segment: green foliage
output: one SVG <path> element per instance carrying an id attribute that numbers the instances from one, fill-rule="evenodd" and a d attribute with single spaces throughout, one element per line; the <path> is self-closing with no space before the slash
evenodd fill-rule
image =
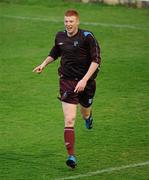
<path id="1" fill-rule="evenodd" d="M 0 180 L 46 180 L 86 173 L 112 167 L 148 161 L 149 153 L 149 120 L 149 99 L 148 92 L 149 63 L 148 59 L 149 55 L 149 31 L 148 10 L 134 9 L 119 7 L 104 6 L 92 4 L 69 3 L 59 4 L 58 1 L 48 1 L 55 5 L 53 6 L 42 0 L 39 4 L 29 1 L 12 1 L 20 4 L 6 3 L 0 3 L 0 62 L 1 66 L 0 75 Z M 97 79 L 97 91 L 93 106 L 94 124 L 94 129 L 90 131 L 86 130 L 82 119 L 78 110 L 76 126 L 76 151 L 78 162 L 78 168 L 73 171 L 68 170 L 64 163 L 67 156 L 63 142 L 63 116 L 60 102 L 56 99 L 59 93 L 57 69 L 59 66 L 59 60 L 49 65 L 41 75 L 37 75 L 32 73 L 33 68 L 41 62 L 47 55 L 54 42 L 54 37 L 56 32 L 63 29 L 63 14 L 67 8 L 75 8 L 81 13 L 81 28 L 88 29 L 94 33 L 100 43 L 102 59 L 101 72 Z M 126 180 L 148 180 L 149 166 L 143 167 L 129 168 L 124 170 L 100 174 L 95 176 L 82 178 L 88 180 L 117 180 L 121 179 Z M 94 22 L 99 24 L 97 25 L 85 24 L 85 22 Z M 40 5 L 44 3 L 47 3 L 46 7 Z M 30 6 L 29 2 L 34 5 Z"/>

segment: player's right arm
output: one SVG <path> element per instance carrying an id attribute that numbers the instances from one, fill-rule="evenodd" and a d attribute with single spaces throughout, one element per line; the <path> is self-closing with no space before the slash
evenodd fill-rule
<path id="1" fill-rule="evenodd" d="M 54 58 L 50 56 L 48 56 L 40 65 L 35 68 L 34 68 L 33 72 L 40 73 L 41 73 L 46 66 L 53 61 L 54 61 Z"/>
<path id="2" fill-rule="evenodd" d="M 55 40 L 55 44 L 51 50 L 48 56 L 42 63 L 43 64 L 41 64 L 34 69 L 33 72 L 40 73 L 41 73 L 46 66 L 50 63 L 57 59 L 57 58 L 61 56 L 61 52 L 59 46 L 57 44 L 57 38 L 58 34 L 57 33 Z"/>

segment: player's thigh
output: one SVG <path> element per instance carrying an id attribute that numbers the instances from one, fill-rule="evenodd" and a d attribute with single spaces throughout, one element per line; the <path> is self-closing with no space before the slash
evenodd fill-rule
<path id="1" fill-rule="evenodd" d="M 64 115 L 65 124 L 74 124 L 74 122 L 76 118 L 77 105 L 76 104 L 72 104 L 68 103 L 62 101 L 62 107 Z"/>

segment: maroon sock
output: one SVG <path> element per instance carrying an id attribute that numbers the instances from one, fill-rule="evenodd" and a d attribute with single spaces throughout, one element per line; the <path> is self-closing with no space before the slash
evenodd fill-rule
<path id="1" fill-rule="evenodd" d="M 65 127 L 64 130 L 64 139 L 66 148 L 69 155 L 74 155 L 74 144 L 75 140 L 74 129 L 73 127 Z"/>

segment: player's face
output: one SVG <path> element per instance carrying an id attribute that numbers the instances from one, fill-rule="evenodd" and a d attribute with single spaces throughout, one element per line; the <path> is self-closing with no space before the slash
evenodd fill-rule
<path id="1" fill-rule="evenodd" d="M 78 17 L 74 16 L 65 16 L 64 19 L 64 23 L 68 36 L 72 36 L 76 34 L 78 30 L 79 22 L 79 21 Z"/>

